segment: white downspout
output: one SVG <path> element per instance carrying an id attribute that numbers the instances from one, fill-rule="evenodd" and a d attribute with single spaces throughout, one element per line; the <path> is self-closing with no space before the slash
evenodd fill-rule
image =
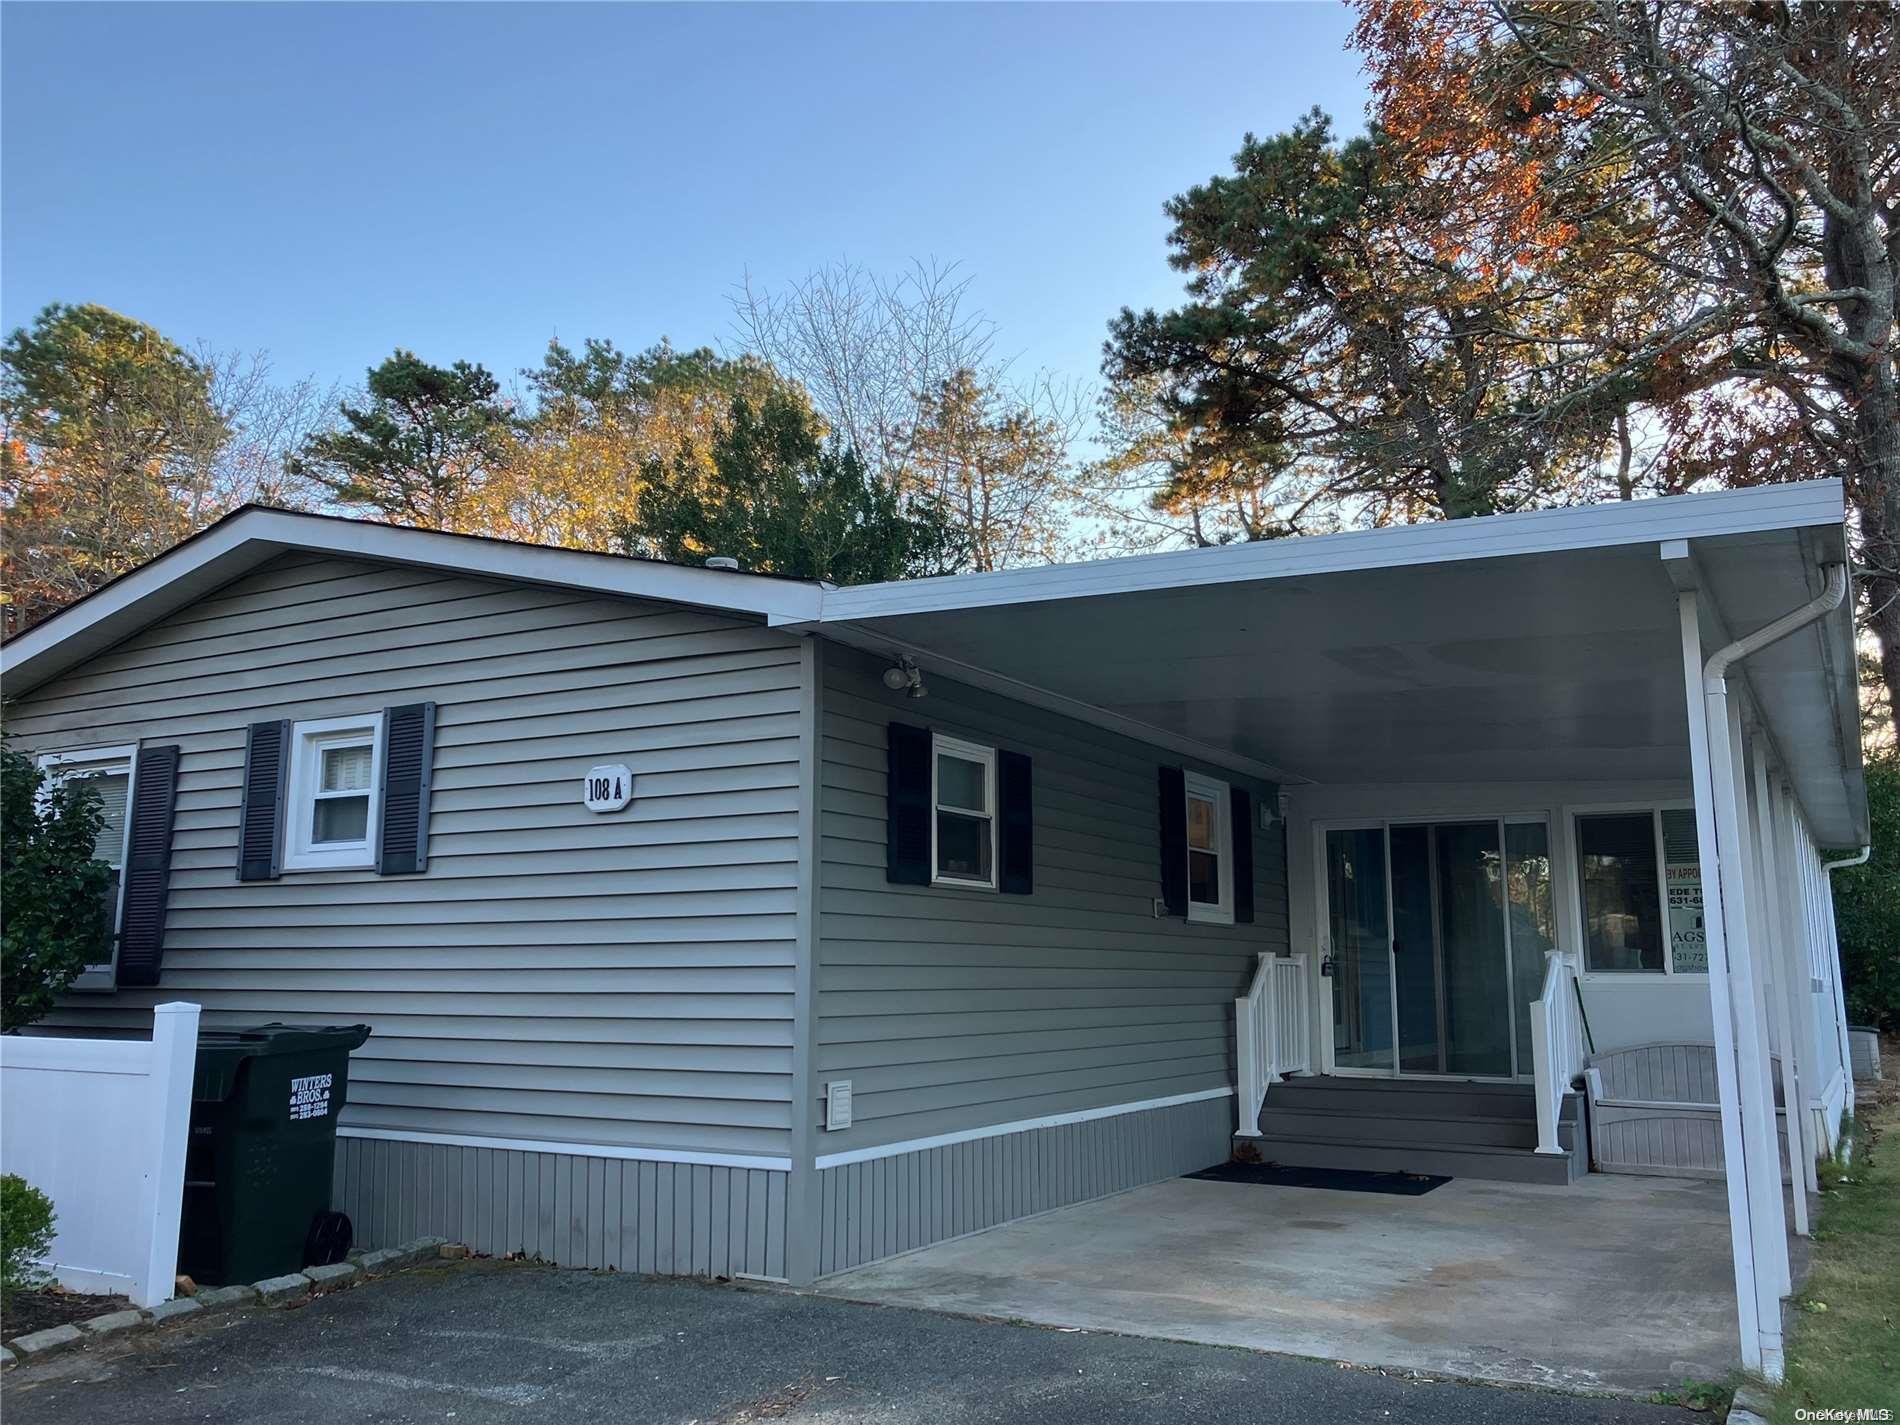
<path id="1" fill-rule="evenodd" d="M 1866 864 L 1870 857 L 1872 847 L 1868 845 L 1861 848 L 1856 854 L 1852 856 L 1823 863 L 1822 870 L 1831 874 L 1834 870 L 1853 867 Z"/>
<path id="2" fill-rule="evenodd" d="M 1765 1038 L 1765 1019 L 1748 928 L 1749 886 L 1738 769 L 1726 680 L 1729 668 L 1839 607 L 1848 588 L 1845 564 L 1830 565 L 1822 594 L 1708 657 L 1702 671 L 1708 774 L 1720 875 L 1726 966 L 1710 956 L 1711 990 L 1715 1013 L 1726 1015 L 1733 1027 L 1735 1083 L 1741 1141 L 1725 1145 L 1742 1149 L 1740 1172 L 1748 1207 L 1749 1274 L 1757 1293 L 1754 1325 L 1758 1334 L 1761 1373 L 1779 1381 L 1783 1371 L 1780 1300 L 1790 1289 L 1786 1220 L 1782 1209 L 1778 1144 Z M 1726 1172 L 1735 1174 L 1738 1166 L 1731 1155 Z"/>
<path id="3" fill-rule="evenodd" d="M 1704 692 L 1711 696 L 1726 696 L 1725 677 L 1731 666 L 1794 632 L 1839 607 L 1845 595 L 1847 584 L 1847 570 L 1845 564 L 1828 565 L 1827 582 L 1821 594 L 1749 635 L 1718 650 L 1708 658 L 1704 670 Z"/>

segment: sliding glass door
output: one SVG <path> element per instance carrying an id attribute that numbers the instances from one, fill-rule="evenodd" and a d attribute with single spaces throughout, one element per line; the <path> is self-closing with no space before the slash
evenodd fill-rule
<path id="1" fill-rule="evenodd" d="M 1529 1006 L 1541 989 L 1545 951 L 1553 947 L 1548 831 L 1544 821 L 1490 818 L 1329 829 L 1325 834 L 1329 951 L 1335 1068 L 1409 1075 L 1509 1077 L 1529 1070 Z"/>

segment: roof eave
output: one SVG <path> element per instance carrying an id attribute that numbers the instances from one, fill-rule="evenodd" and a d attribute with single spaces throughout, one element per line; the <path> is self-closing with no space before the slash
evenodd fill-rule
<path id="1" fill-rule="evenodd" d="M 301 551 L 439 569 L 466 575 L 574 589 L 595 595 L 646 598 L 784 623 L 817 618 L 824 590 L 814 583 L 454 534 L 248 505 L 0 645 L 0 677 L 10 698 L 24 692 L 286 552 Z"/>

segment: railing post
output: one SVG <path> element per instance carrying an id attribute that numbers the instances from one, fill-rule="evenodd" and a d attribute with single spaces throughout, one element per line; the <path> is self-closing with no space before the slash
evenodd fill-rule
<path id="1" fill-rule="evenodd" d="M 1542 999 L 1533 1004 L 1530 1024 L 1532 1044 L 1538 1136 L 1537 1153 L 1548 1154 L 1561 1152 L 1557 1140 L 1557 1115 L 1550 1090 L 1551 1060 L 1547 1007 Z"/>
<path id="2" fill-rule="evenodd" d="M 147 1253 L 133 1299 L 136 1306 L 151 1307 L 170 1299 L 174 1293 L 186 1155 L 200 1007 L 187 1001 L 160 1005 L 154 1011 L 149 1078 L 151 1137 L 143 1198 Z"/>
<path id="3" fill-rule="evenodd" d="M 1250 996 L 1235 998 L 1236 1050 L 1236 1132 L 1244 1134 L 1250 1131 L 1248 1125 L 1249 1105 L 1254 1093 L 1253 1084 L 1255 1078 L 1251 1062 L 1253 1054 L 1253 1029 Z"/>
<path id="4" fill-rule="evenodd" d="M 1256 974 L 1263 991 L 1257 1013 L 1264 1050 L 1261 1081 L 1262 1093 L 1281 1077 L 1282 1053 L 1279 1037 L 1279 988 L 1274 956 L 1262 953 L 1257 957 Z"/>

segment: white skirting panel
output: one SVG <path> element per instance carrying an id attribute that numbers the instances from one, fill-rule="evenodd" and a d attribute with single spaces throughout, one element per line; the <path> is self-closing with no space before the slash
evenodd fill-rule
<path id="1" fill-rule="evenodd" d="M 487 1254 L 521 1253 L 562 1265 L 676 1276 L 779 1278 L 785 1275 L 786 1172 L 764 1169 L 593 1156 L 583 1154 L 340 1136 L 337 1147 L 334 1205 L 352 1218 L 357 1246 L 377 1249 L 429 1234 L 441 1236 Z"/>
<path id="2" fill-rule="evenodd" d="M 1232 1097 L 1224 1096 L 968 1140 L 819 1170 L 821 1224 L 818 1271 L 823 1276 L 978 1230 L 1225 1162 L 1232 1152 Z"/>

